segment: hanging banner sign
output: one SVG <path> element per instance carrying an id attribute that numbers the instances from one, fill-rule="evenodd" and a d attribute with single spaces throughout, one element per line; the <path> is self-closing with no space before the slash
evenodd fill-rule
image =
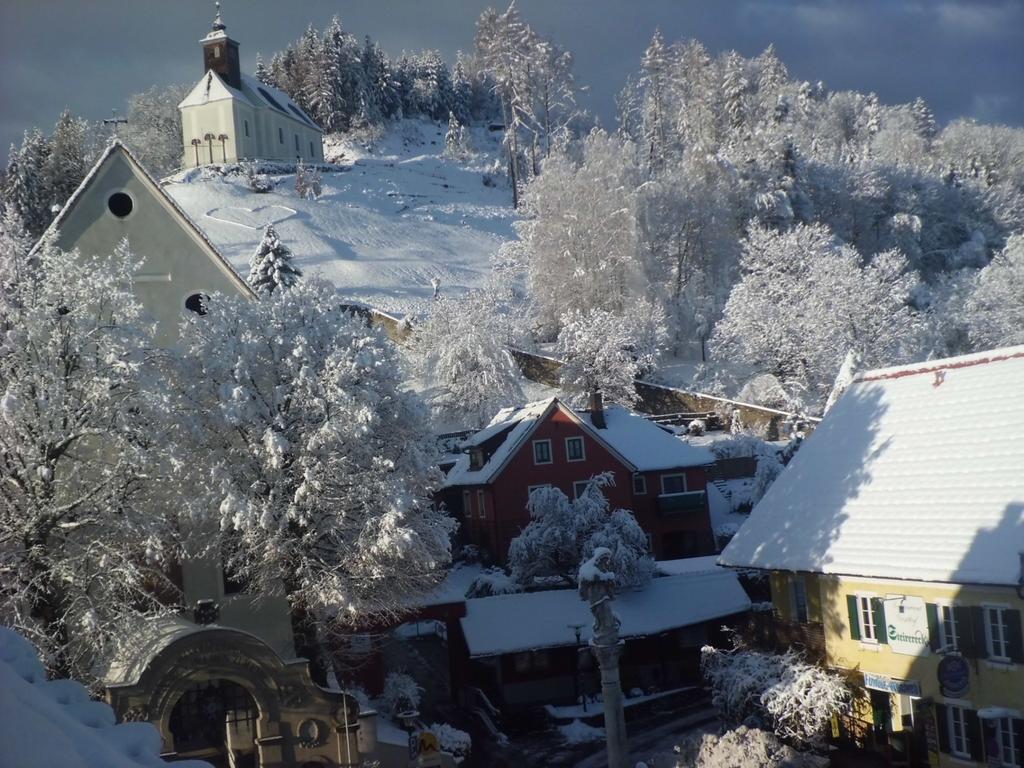
<path id="1" fill-rule="evenodd" d="M 917 656 L 930 655 L 929 629 L 925 602 L 923 598 L 911 596 L 890 596 L 884 600 L 885 628 L 888 645 L 892 652 L 900 654 Z"/>
<path id="2" fill-rule="evenodd" d="M 896 694 L 918 697 L 922 695 L 919 681 L 900 680 L 877 674 L 865 672 L 863 675 L 865 688 L 875 690 Z"/>

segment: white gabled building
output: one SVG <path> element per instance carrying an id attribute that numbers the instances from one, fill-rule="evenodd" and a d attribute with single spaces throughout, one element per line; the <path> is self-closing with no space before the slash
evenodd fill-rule
<path id="1" fill-rule="evenodd" d="M 183 167 L 251 159 L 256 159 L 318 163 L 324 160 L 321 128 L 284 93 L 241 72 L 237 42 L 228 36 L 219 9 L 211 30 L 200 42 L 203 48 L 204 75 L 188 95 L 178 106 L 181 114 L 183 141 Z"/>

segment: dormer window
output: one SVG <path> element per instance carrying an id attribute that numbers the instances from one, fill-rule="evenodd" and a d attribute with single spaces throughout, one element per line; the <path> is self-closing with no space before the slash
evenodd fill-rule
<path id="1" fill-rule="evenodd" d="M 479 470 L 483 465 L 483 452 L 481 448 L 472 448 L 470 452 L 470 470 Z"/>

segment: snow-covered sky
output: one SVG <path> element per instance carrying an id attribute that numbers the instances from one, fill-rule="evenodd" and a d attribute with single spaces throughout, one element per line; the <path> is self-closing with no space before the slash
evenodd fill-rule
<path id="1" fill-rule="evenodd" d="M 832 89 L 874 90 L 885 103 L 925 97 L 941 122 L 960 116 L 1024 126 L 1024 3 L 1019 0 L 610 0 L 516 0 L 525 20 L 575 53 L 579 83 L 591 86 L 585 102 L 607 125 L 614 121 L 614 97 L 638 62 L 656 26 L 669 38 L 697 37 L 714 52 L 732 48 L 752 56 L 772 42 L 793 74 L 801 79 L 822 80 Z M 91 118 L 106 117 L 112 107 L 123 108 L 126 97 L 153 84 L 198 80 L 202 73 L 198 40 L 209 29 L 213 3 L 196 0 L 0 0 L 0 157 L 27 126 L 51 125 L 64 105 Z M 476 18 L 489 0 L 224 0 L 224 15 L 230 34 L 240 42 L 244 67 L 251 71 L 257 51 L 267 56 L 298 37 L 308 22 L 321 27 L 336 13 L 356 36 L 369 34 L 394 55 L 405 49 L 436 48 L 450 59 L 458 49 L 470 49 Z"/>

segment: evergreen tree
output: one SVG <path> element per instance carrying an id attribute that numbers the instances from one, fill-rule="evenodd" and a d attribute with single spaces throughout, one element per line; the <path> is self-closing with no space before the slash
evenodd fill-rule
<path id="1" fill-rule="evenodd" d="M 86 144 L 88 125 L 85 120 L 73 117 L 69 110 L 65 109 L 61 114 L 56 124 L 50 142 L 50 152 L 45 163 L 43 183 L 53 204 L 63 206 L 82 181 L 88 169 L 88 160 Z"/>
<path id="2" fill-rule="evenodd" d="M 46 169 L 51 151 L 50 142 L 38 129 L 26 131 L 20 148 L 11 147 L 5 178 L 4 199 L 7 205 L 12 207 L 23 223 L 26 231 L 34 237 L 40 236 L 52 219 L 51 207 L 55 202 L 47 185 Z"/>
<path id="3" fill-rule="evenodd" d="M 472 84 L 465 70 L 460 52 L 451 76 L 452 84 L 452 112 L 459 123 L 465 126 L 472 118 Z"/>
<path id="4" fill-rule="evenodd" d="M 255 77 L 260 83 L 274 87 L 278 87 L 271 72 L 264 63 L 261 55 L 257 53 L 255 69 Z"/>
<path id="5" fill-rule="evenodd" d="M 292 262 L 293 254 L 281 241 L 272 224 L 267 224 L 262 240 L 250 259 L 250 271 L 247 282 L 259 296 L 269 296 L 279 287 L 285 289 L 293 287 L 302 273 Z"/>

